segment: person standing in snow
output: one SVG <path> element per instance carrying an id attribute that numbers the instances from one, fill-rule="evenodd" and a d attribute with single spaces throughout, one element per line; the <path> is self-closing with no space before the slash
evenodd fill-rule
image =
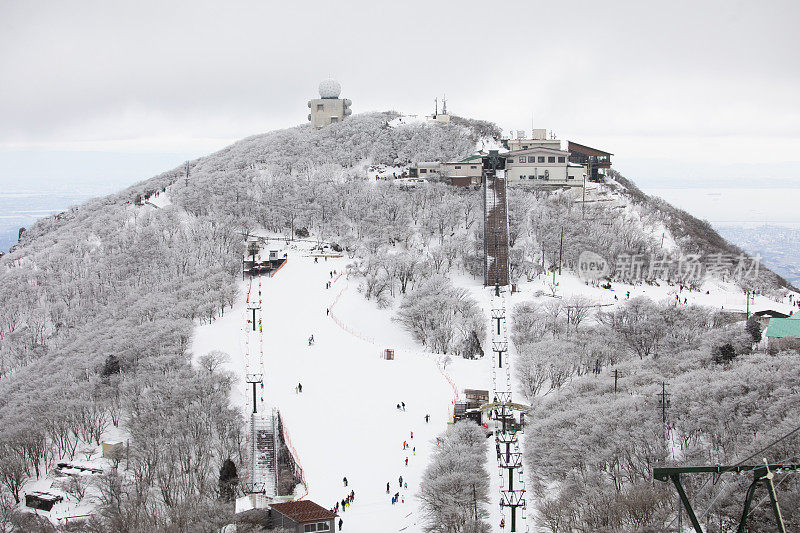
<path id="1" fill-rule="evenodd" d="M 345 477 L 343 477 L 343 485 L 346 487 L 348 484 L 347 478 Z"/>
<path id="2" fill-rule="evenodd" d="M 299 393 L 302 393 L 302 384 L 300 383 L 298 383 L 297 389 Z"/>
<path id="3" fill-rule="evenodd" d="M 406 410 L 406 406 L 404 402 L 401 401 L 402 410 L 404 411 Z"/>
<path id="4" fill-rule="evenodd" d="M 387 482 L 386 489 L 386 490 L 387 495 L 390 491 L 390 484 L 391 483 Z"/>
<path id="5" fill-rule="evenodd" d="M 405 466 L 408 466 L 408 457 L 406 457 L 405 460 Z"/>
<path id="6" fill-rule="evenodd" d="M 410 438 L 413 439 L 413 431 L 411 431 L 410 434 Z"/>
<path id="7" fill-rule="evenodd" d="M 402 474 L 400 477 L 399 475 L 399 484 L 402 489 L 403 479 Z"/>
<path id="8" fill-rule="evenodd" d="M 426 413 L 425 418 L 426 423 L 429 423 L 429 420 L 430 416 L 431 415 L 427 414 Z"/>
<path id="9" fill-rule="evenodd" d="M 340 532 L 342 529 L 343 520 L 340 518 L 338 522 L 338 528 Z"/>

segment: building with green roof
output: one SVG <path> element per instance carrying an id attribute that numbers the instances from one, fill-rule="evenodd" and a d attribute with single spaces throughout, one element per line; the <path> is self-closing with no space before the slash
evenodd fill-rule
<path id="1" fill-rule="evenodd" d="M 772 317 L 770 320 L 765 334 L 770 352 L 774 352 L 782 350 L 792 349 L 800 351 L 800 319 L 790 317 L 786 318 Z"/>

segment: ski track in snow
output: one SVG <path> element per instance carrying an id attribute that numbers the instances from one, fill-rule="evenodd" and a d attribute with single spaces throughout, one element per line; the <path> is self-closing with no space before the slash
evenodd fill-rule
<path id="1" fill-rule="evenodd" d="M 419 483 L 438 434 L 445 431 L 454 389 L 437 367 L 437 356 L 413 350 L 414 344 L 390 318 L 391 311 L 377 310 L 350 287 L 344 290 L 348 281 L 343 275 L 328 289 L 324 288 L 332 270 L 345 271 L 346 258 L 313 261 L 303 250 L 291 250 L 286 264 L 274 278 L 262 278 L 262 312 L 264 332 L 265 402 L 279 408 L 307 479 L 309 499 L 329 509 L 353 490 L 356 498 L 346 511 L 339 511 L 345 532 L 399 531 L 417 532 L 422 530 L 418 499 Z M 213 324 L 197 327 L 191 347 L 195 357 L 217 348 L 232 356 L 228 368 L 238 377 L 233 399 L 246 417 L 250 415 L 252 391 L 244 381 L 245 358 L 240 347 L 241 325 L 248 282 L 242 282 L 236 306 Z M 460 361 L 446 368 L 469 366 L 470 374 L 488 375 L 483 361 Z M 351 331 L 344 330 L 325 313 L 340 293 L 335 309 L 337 319 Z M 381 360 L 380 354 L 383 348 L 396 348 L 395 361 Z M 405 502 L 392 506 L 390 497 L 398 491 Z M 409 488 L 401 490 L 397 482 L 400 475 Z M 398 411 L 396 404 L 406 402 L 406 412 Z M 313 334 L 316 344 L 308 346 L 307 338 Z M 303 384 L 303 393 L 295 393 L 297 383 Z M 343 486 L 342 477 L 347 476 L 348 488 Z M 430 424 L 423 421 L 426 414 L 431 416 Z M 408 441 L 409 449 L 403 450 L 403 441 Z M 374 335 L 376 344 L 367 341 Z M 386 482 L 392 490 L 386 494 Z"/>

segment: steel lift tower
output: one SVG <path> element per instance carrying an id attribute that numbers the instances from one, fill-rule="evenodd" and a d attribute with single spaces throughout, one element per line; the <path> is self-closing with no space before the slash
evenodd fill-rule
<path id="1" fill-rule="evenodd" d="M 510 295 L 509 274 L 509 244 L 505 170 L 505 160 L 495 151 L 491 151 L 483 160 L 484 230 L 484 285 L 492 290 L 492 303 L 490 323 L 491 330 L 493 395 L 493 401 L 483 408 L 491 410 L 494 426 L 494 432 L 500 481 L 500 505 L 505 521 L 505 509 L 510 511 L 510 532 L 519 532 L 517 521 L 518 509 L 524 520 L 526 507 L 522 460 L 518 435 L 522 427 L 513 416 L 515 411 L 527 411 L 526 407 L 512 402 L 511 361 L 509 350 L 506 311 L 506 298 Z"/>

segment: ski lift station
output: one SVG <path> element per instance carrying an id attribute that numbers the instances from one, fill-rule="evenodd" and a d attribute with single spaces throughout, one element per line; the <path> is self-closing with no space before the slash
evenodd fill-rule
<path id="1" fill-rule="evenodd" d="M 260 240 L 255 238 L 248 241 L 247 248 L 247 254 L 243 260 L 243 279 L 255 277 L 262 275 L 272 276 L 283 266 L 287 259 L 286 251 L 276 243 L 269 246 L 264 245 Z"/>

